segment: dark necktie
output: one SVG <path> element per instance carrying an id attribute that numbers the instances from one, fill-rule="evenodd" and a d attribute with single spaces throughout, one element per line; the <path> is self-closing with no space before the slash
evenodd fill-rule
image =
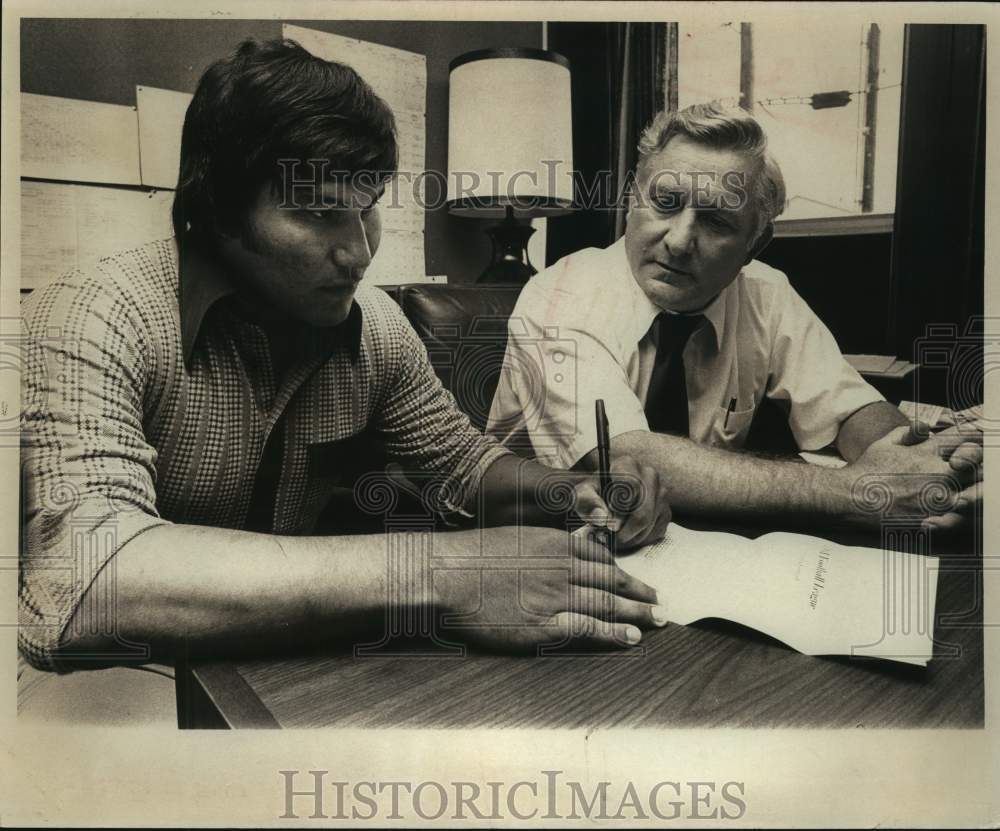
<path id="1" fill-rule="evenodd" d="M 688 399 L 682 354 L 687 340 L 704 318 L 702 314 L 682 315 L 663 312 L 658 315 L 650 330 L 655 332 L 657 346 L 655 362 L 646 399 L 645 411 L 650 430 L 687 436 L 689 431 L 688 414 Z"/>

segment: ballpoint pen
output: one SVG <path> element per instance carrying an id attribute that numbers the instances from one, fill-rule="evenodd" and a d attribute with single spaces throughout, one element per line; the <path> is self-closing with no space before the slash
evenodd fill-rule
<path id="1" fill-rule="evenodd" d="M 612 487 L 609 426 L 603 399 L 597 399 L 595 403 L 595 411 L 597 434 L 598 466 L 599 483 L 601 497 L 610 512 L 610 496 Z M 603 528 L 606 547 L 614 554 L 616 537 L 615 532 L 609 528 Z M 609 515 L 609 521 L 613 518 Z"/>
<path id="2" fill-rule="evenodd" d="M 736 397 L 732 397 L 727 408 L 724 421 L 724 429 L 728 427 L 728 422 L 730 415 L 734 412 L 737 405 L 737 401 Z"/>

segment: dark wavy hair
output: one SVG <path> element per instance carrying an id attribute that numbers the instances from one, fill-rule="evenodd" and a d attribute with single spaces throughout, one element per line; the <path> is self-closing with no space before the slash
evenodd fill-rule
<path id="1" fill-rule="evenodd" d="M 238 230 L 244 226 L 246 216 L 262 185 L 280 186 L 280 159 L 328 159 L 331 171 L 370 175 L 380 182 L 395 174 L 398 162 L 395 122 L 391 109 L 351 67 L 315 57 L 293 40 L 244 41 L 233 54 L 212 64 L 204 73 L 186 113 L 182 135 L 179 179 L 172 210 L 173 228 L 178 239 L 196 237 L 208 241 L 217 230 Z"/>

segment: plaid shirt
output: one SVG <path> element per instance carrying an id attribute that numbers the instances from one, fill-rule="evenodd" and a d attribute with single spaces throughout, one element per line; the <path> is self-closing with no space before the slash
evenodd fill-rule
<path id="1" fill-rule="evenodd" d="M 22 310 L 27 333 L 22 388 L 22 461 L 25 521 L 20 587 L 19 646 L 32 664 L 55 669 L 59 640 L 85 592 L 97 578 L 113 593 L 113 555 L 146 529 L 170 522 L 243 529 L 249 523 L 254 486 L 268 436 L 275 430 L 281 454 L 271 499 L 270 531 L 285 534 L 309 534 L 339 481 L 338 463 L 351 441 L 369 427 L 377 431 L 391 457 L 443 479 L 439 509 L 457 511 L 475 494 L 484 470 L 505 451 L 476 431 L 434 374 L 422 344 L 394 302 L 380 290 L 361 286 L 347 323 L 326 331 L 303 326 L 297 337 L 295 364 L 276 382 L 265 331 L 246 314 L 225 274 L 188 245 L 180 257 L 174 240 L 164 240 L 106 258 L 89 271 L 72 273 L 27 297 Z M 76 621 L 113 634 L 114 621 L 81 614 Z"/>

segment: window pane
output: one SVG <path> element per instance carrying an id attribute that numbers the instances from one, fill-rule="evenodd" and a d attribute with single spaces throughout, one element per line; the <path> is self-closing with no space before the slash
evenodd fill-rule
<path id="1" fill-rule="evenodd" d="M 864 44 L 868 27 L 856 25 L 796 25 L 793 35 L 787 25 L 761 23 L 752 25 L 754 112 L 768 134 L 770 146 L 786 178 L 788 203 L 782 219 L 859 215 L 863 182 L 865 95 L 867 53 Z M 700 101 L 719 100 L 732 106 L 739 102 L 740 48 L 740 23 L 679 27 L 678 86 L 680 107 Z M 879 71 L 876 128 L 873 213 L 890 213 L 894 210 L 903 34 L 902 25 L 880 28 Z M 809 102 L 814 94 L 849 90 L 851 100 L 844 106 L 814 109 Z"/>

